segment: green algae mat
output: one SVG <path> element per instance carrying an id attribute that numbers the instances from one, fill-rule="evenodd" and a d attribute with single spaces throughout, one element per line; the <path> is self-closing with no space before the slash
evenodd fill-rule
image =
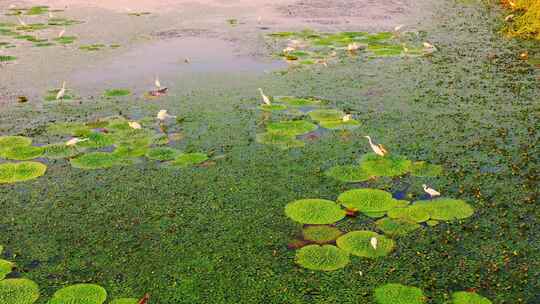
<path id="1" fill-rule="evenodd" d="M 411 33 L 307 31 L 277 28 L 263 38 L 276 44 L 269 52 L 304 68 L 256 77 L 249 75 L 187 92 L 184 86 L 157 100 L 141 101 L 135 88 L 113 87 L 95 92 L 93 101 L 70 87 L 66 94 L 81 102 L 54 101 L 58 89 L 45 92 L 43 104 L 6 105 L 0 115 L 0 304 L 63 304 L 154 303 L 281 303 L 468 304 L 509 303 L 526 304 L 538 302 L 538 257 L 537 187 L 538 157 L 537 76 L 531 66 L 515 56 L 524 47 L 517 41 L 508 41 L 498 33 L 500 15 L 472 1 L 440 2 L 433 23 Z M 49 30 L 69 25 L 69 21 L 50 18 L 46 7 L 8 9 L 10 23 L 20 16 L 31 26 L 1 24 L 1 41 L 35 44 Z M 80 37 L 69 43 L 71 34 L 61 41 L 76 51 L 101 52 L 107 45 Z M 366 134 L 389 152 L 379 156 L 365 139 Z M 423 41 L 432 42 L 439 51 L 424 55 Z M 302 48 L 281 53 L 293 40 L 301 40 Z M 263 87 L 271 103 L 262 103 L 256 88 Z M 155 116 L 163 108 L 176 117 L 162 120 Z M 6 59 L 6 66 L 26 58 Z M 240 29 L 246 25 L 241 20 L 231 28 Z M 124 18 L 143 20 L 138 13 Z M 437 190 L 441 195 L 431 195 L 426 189 Z M 54 18 L 69 18 L 57 11 Z"/>

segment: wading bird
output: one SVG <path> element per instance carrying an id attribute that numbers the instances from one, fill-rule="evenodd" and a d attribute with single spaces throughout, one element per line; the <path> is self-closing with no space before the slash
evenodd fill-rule
<path id="1" fill-rule="evenodd" d="M 141 129 L 142 127 L 138 122 L 132 121 L 134 122 L 128 122 L 129 127 L 133 129 Z"/>
<path id="2" fill-rule="evenodd" d="M 154 84 L 155 84 L 156 89 L 159 89 L 157 90 L 161 89 L 161 84 L 158 76 L 155 76 Z"/>
<path id="3" fill-rule="evenodd" d="M 360 45 L 358 43 L 354 42 L 349 44 L 348 43 L 347 50 L 347 51 L 351 52 L 355 52 L 360 49 Z"/>
<path id="4" fill-rule="evenodd" d="M 377 247 L 378 241 L 376 237 L 372 237 L 370 240 L 370 242 L 371 246 L 375 249 L 377 249 Z"/>
<path id="5" fill-rule="evenodd" d="M 352 115 L 351 114 L 347 114 L 343 116 L 342 119 L 343 122 L 347 122 L 351 120 L 352 119 Z"/>
<path id="6" fill-rule="evenodd" d="M 265 95 L 262 89 L 260 88 L 258 88 L 259 91 L 261 96 L 264 103 L 264 104 L 269 105 L 271 105 L 271 102 L 269 97 Z"/>
<path id="7" fill-rule="evenodd" d="M 17 19 L 20 25 L 23 26 L 27 26 L 26 22 L 25 22 L 18 16 L 17 15 Z"/>
<path id="8" fill-rule="evenodd" d="M 66 83 L 64 80 L 61 88 L 58 92 L 56 96 L 56 100 L 59 100 L 64 98 L 66 90 Z"/>
<path id="9" fill-rule="evenodd" d="M 58 38 L 62 38 L 64 35 L 66 31 L 65 27 L 64 29 L 61 30 L 58 35 Z"/>
<path id="10" fill-rule="evenodd" d="M 432 197 L 440 196 L 441 194 L 441 193 L 432 188 L 428 187 L 426 184 L 422 184 L 423 188 L 424 192 L 425 192 Z"/>
<path id="11" fill-rule="evenodd" d="M 77 144 L 78 143 L 90 140 L 88 138 L 84 139 L 79 138 L 75 137 L 76 138 L 71 138 L 70 140 L 66 141 L 65 145 L 68 146 L 73 146 Z"/>
<path id="12" fill-rule="evenodd" d="M 157 119 L 160 119 L 158 120 L 163 121 L 169 118 L 175 118 L 176 116 L 169 115 L 167 112 L 167 110 L 160 110 L 157 115 Z"/>
<path id="13" fill-rule="evenodd" d="M 374 144 L 371 139 L 370 136 L 363 136 L 369 140 L 369 143 L 374 153 L 380 156 L 384 156 L 388 154 L 388 152 L 383 145 L 379 144 Z"/>
<path id="14" fill-rule="evenodd" d="M 437 48 L 433 45 L 427 42 L 425 42 L 423 43 L 424 51 L 425 53 L 430 54 L 435 53 L 433 52 L 437 51 Z"/>

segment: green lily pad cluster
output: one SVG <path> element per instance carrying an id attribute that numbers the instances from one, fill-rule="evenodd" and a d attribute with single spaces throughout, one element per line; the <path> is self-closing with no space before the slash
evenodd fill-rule
<path id="1" fill-rule="evenodd" d="M 389 283 L 378 287 L 374 291 L 374 299 L 376 304 L 422 304 L 427 302 L 427 298 L 421 289 L 417 287 L 403 285 L 398 283 Z M 451 294 L 452 300 L 451 304 L 491 304 L 492 302 L 488 299 L 474 292 L 458 291 Z"/>
<path id="2" fill-rule="evenodd" d="M 269 37 L 282 43 L 280 45 L 283 49 L 275 54 L 281 57 L 291 64 L 305 66 L 316 64 L 325 64 L 338 62 L 347 56 L 364 56 L 369 58 L 388 57 L 411 56 L 419 56 L 424 54 L 423 48 L 416 46 L 418 42 L 403 41 L 395 37 L 394 33 L 388 32 L 371 33 L 365 32 L 340 32 L 334 33 L 318 32 L 310 30 L 306 30 L 299 32 L 278 32 L 270 34 Z"/>
<path id="3" fill-rule="evenodd" d="M 345 183 L 354 183 L 367 181 L 373 178 L 380 177 L 392 177 L 401 176 L 407 174 L 418 177 L 435 177 L 442 174 L 442 166 L 431 164 L 424 161 L 413 162 L 402 156 L 390 154 L 385 156 L 380 156 L 374 153 L 367 153 L 360 159 L 358 164 L 350 165 L 343 165 L 335 166 L 327 170 L 325 174 L 330 177 Z"/>
<path id="4" fill-rule="evenodd" d="M 302 147 L 306 144 L 297 137 L 317 130 L 320 127 L 332 130 L 349 130 L 354 129 L 360 126 L 359 122 L 351 118 L 341 111 L 333 109 L 322 108 L 327 102 L 311 97 L 277 96 L 271 98 L 272 103 L 261 105 L 260 108 L 266 112 L 283 112 L 289 115 L 296 116 L 305 116 L 311 120 L 301 119 L 272 122 L 268 123 L 265 133 L 257 134 L 256 141 L 263 144 L 275 145 L 283 149 Z"/>
<path id="5" fill-rule="evenodd" d="M 474 212 L 473 208 L 464 201 L 447 198 L 442 198 L 426 201 L 418 201 L 411 204 L 407 201 L 394 199 L 391 194 L 383 190 L 365 188 L 349 190 L 339 195 L 336 202 L 324 199 L 300 199 L 287 204 L 285 208 L 285 215 L 294 221 L 304 225 L 302 233 L 302 240 L 294 243 L 309 246 L 297 250 L 296 261 L 300 266 L 314 270 L 327 271 L 345 267 L 348 263 L 350 255 L 366 258 L 377 258 L 386 256 L 392 252 L 396 245 L 392 237 L 408 234 L 422 227 L 422 223 L 432 225 L 441 221 L 451 221 L 470 217 Z M 358 212 L 371 218 L 379 218 L 375 223 L 376 228 L 384 233 L 384 236 L 374 231 L 360 230 L 345 233 L 333 225 L 349 216 L 355 216 Z"/>
<path id="6" fill-rule="evenodd" d="M 44 175 L 47 169 L 46 165 L 42 163 L 33 161 L 27 161 L 41 157 L 44 153 L 44 149 L 42 147 L 32 146 L 32 139 L 27 137 L 19 136 L 0 136 L 0 159 L 13 160 L 22 161 L 20 162 L 5 162 L 0 164 L 0 184 L 9 184 L 18 182 L 22 182 L 34 179 Z"/>

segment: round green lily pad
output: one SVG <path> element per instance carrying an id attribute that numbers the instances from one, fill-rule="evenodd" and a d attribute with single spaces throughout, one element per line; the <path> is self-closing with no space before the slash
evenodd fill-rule
<path id="1" fill-rule="evenodd" d="M 337 246 L 353 255 L 372 258 L 380 257 L 388 255 L 394 248 L 395 244 L 393 240 L 372 231 L 360 230 L 362 231 L 352 231 L 340 237 L 336 240 Z M 371 240 L 374 236 L 377 240 L 377 245 L 375 249 L 371 244 Z"/>
<path id="2" fill-rule="evenodd" d="M 377 227 L 381 230 L 386 234 L 392 236 L 396 236 L 405 235 L 422 227 L 418 223 L 400 219 L 384 218 L 379 220 L 375 223 Z"/>
<path id="3" fill-rule="evenodd" d="M 112 136 L 108 134 L 105 134 L 97 132 L 93 132 L 86 136 L 88 140 L 77 143 L 78 148 L 79 147 L 88 148 L 102 148 L 110 146 L 114 144 L 114 140 Z"/>
<path id="4" fill-rule="evenodd" d="M 41 163 L 37 162 L 21 162 L 17 163 L 6 163 L 0 164 L 0 184 L 7 183 L 12 183 L 21 182 L 37 178 L 45 174 L 47 166 Z"/>
<path id="5" fill-rule="evenodd" d="M 166 147 L 156 147 L 158 148 L 153 148 L 149 150 L 146 154 L 146 157 L 153 160 L 166 161 L 172 160 L 178 157 L 181 153 L 181 151 L 172 148 Z"/>
<path id="6" fill-rule="evenodd" d="M 0 136 L 0 150 L 16 147 L 30 146 L 32 142 L 32 139 L 27 137 L 19 136 Z"/>
<path id="7" fill-rule="evenodd" d="M 123 159 L 117 155 L 113 153 L 99 152 L 92 152 L 90 153 L 84 154 L 75 158 L 71 159 L 70 163 L 73 167 L 83 169 L 89 170 L 96 169 L 109 168 L 118 164 Z"/>
<path id="8" fill-rule="evenodd" d="M 110 89 L 105 91 L 104 96 L 109 97 L 114 97 L 127 96 L 131 94 L 130 90 L 124 89 Z"/>
<path id="9" fill-rule="evenodd" d="M 461 291 L 459 292 L 454 292 L 452 295 L 452 304 L 491 304 L 492 302 L 488 299 L 474 292 L 469 292 Z"/>
<path id="10" fill-rule="evenodd" d="M 206 154 L 202 153 L 183 153 L 185 154 L 181 154 L 174 159 L 174 161 L 172 161 L 172 165 L 178 166 L 181 167 L 188 167 L 188 166 L 200 164 L 208 160 L 208 156 Z"/>
<path id="11" fill-rule="evenodd" d="M 3 280 L 7 274 L 9 274 L 12 270 L 14 266 L 14 265 L 12 262 L 1 259 L 0 260 L 0 280 Z"/>
<path id="12" fill-rule="evenodd" d="M 331 121 L 321 121 L 320 124 L 321 127 L 332 130 L 352 130 L 357 128 L 361 125 L 359 121 L 350 119 L 352 120 L 345 121 L 341 120 Z"/>
<path id="13" fill-rule="evenodd" d="M 447 198 L 438 198 L 433 200 L 425 201 L 419 201 L 414 203 L 413 206 L 420 206 L 426 209 L 429 213 L 431 219 L 437 220 L 448 221 L 467 218 L 474 214 L 474 209 L 468 204 L 462 200 Z"/>
<path id="14" fill-rule="evenodd" d="M 417 205 L 412 205 L 402 208 L 395 208 L 388 211 L 387 213 L 390 218 L 406 220 L 407 221 L 419 223 L 424 222 L 430 219 L 430 214 L 428 208 L 423 205 L 415 204 Z"/>
<path id="15" fill-rule="evenodd" d="M 375 300 L 377 304 L 420 304 L 425 303 L 425 297 L 422 290 L 416 287 L 411 287 L 400 284 L 390 283 L 391 284 L 386 284 L 375 289 L 374 294 Z"/>
<path id="16" fill-rule="evenodd" d="M 100 304 L 104 303 L 107 297 L 107 294 L 104 288 L 98 285 L 92 284 L 75 284 L 61 289 L 55 292 L 48 304 Z"/>
<path id="17" fill-rule="evenodd" d="M 312 119 L 316 121 L 337 121 L 342 120 L 342 119 L 345 114 L 344 112 L 339 110 L 333 109 L 317 109 L 319 110 L 314 110 L 309 112 L 308 114 L 311 118 Z"/>
<path id="18" fill-rule="evenodd" d="M 372 177 L 359 166 L 351 165 L 345 165 L 343 166 L 336 166 L 331 168 L 327 171 L 325 173 L 326 176 L 333 178 L 342 182 L 348 183 L 352 183 L 361 182 L 369 180 Z"/>
<path id="19" fill-rule="evenodd" d="M 329 200 L 319 199 L 302 199 L 291 202 L 285 206 L 285 214 L 294 221 L 304 224 L 332 224 L 344 218 L 346 214 L 335 202 Z"/>
<path id="20" fill-rule="evenodd" d="M 38 285 L 34 282 L 30 280 L 26 279 L 6 279 L 0 281 L 0 303 L 5 304 L 31 304 L 37 301 L 40 294 Z"/>
<path id="21" fill-rule="evenodd" d="M 305 268 L 313 270 L 326 271 L 332 271 L 343 268 L 348 265 L 350 261 L 349 256 L 344 250 L 332 245 L 308 245 L 298 250 L 296 254 L 296 263 Z"/>
<path id="22" fill-rule="evenodd" d="M 302 141 L 296 139 L 296 135 L 283 134 L 266 132 L 267 133 L 256 134 L 256 140 L 258 143 L 276 146 L 281 149 L 285 149 L 302 147 L 306 144 Z"/>
<path id="23" fill-rule="evenodd" d="M 144 145 L 128 144 L 119 144 L 113 152 L 115 154 L 119 157 L 122 158 L 132 158 L 141 157 L 145 155 L 148 151 L 149 149 L 148 147 Z"/>
<path id="24" fill-rule="evenodd" d="M 311 241 L 320 244 L 325 244 L 330 243 L 337 239 L 343 232 L 337 228 L 332 226 L 324 225 L 317 225 L 313 226 L 308 226 L 303 229 L 303 236 L 305 240 Z"/>
<path id="25" fill-rule="evenodd" d="M 81 152 L 76 148 L 72 146 L 68 146 L 63 143 L 59 143 L 57 144 L 51 144 L 43 147 L 44 153 L 43 152 L 43 157 L 49 159 L 59 159 L 70 158 L 79 155 Z"/>
<path id="26" fill-rule="evenodd" d="M 116 299 L 110 302 L 110 304 L 137 304 L 139 303 L 139 299 L 133 298 L 118 298 L 120 299 Z"/>
<path id="27" fill-rule="evenodd" d="M 425 222 L 427 223 L 426 224 L 431 227 L 438 226 L 436 225 L 440 224 L 440 222 L 436 220 L 429 220 Z"/>
<path id="28" fill-rule="evenodd" d="M 88 135 L 92 132 L 89 127 L 82 123 L 72 122 L 63 122 L 51 124 L 47 126 L 47 133 L 54 135 L 70 135 L 78 137 L 83 137 Z"/>
<path id="29" fill-rule="evenodd" d="M 0 156 L 7 159 L 14 160 L 29 160 L 37 158 L 43 155 L 43 148 L 35 146 L 16 146 L 1 151 Z"/>
<path id="30" fill-rule="evenodd" d="M 286 105 L 274 104 L 269 105 L 263 104 L 265 105 L 261 105 L 260 108 L 265 111 L 280 111 L 288 109 Z"/>
<path id="31" fill-rule="evenodd" d="M 393 198 L 391 194 L 382 190 L 374 189 L 354 189 L 342 193 L 338 198 L 338 202 L 347 208 L 352 210 L 356 210 L 362 212 L 378 212 L 387 211 L 401 205 L 401 203 Z"/>
<path id="32" fill-rule="evenodd" d="M 279 102 L 287 104 L 291 106 L 296 106 L 300 107 L 309 106 L 316 106 L 321 104 L 321 101 L 313 98 L 301 98 L 289 96 L 275 96 L 274 98 L 276 102 Z"/>
<path id="33" fill-rule="evenodd" d="M 275 122 L 269 123 L 266 130 L 270 133 L 276 133 L 286 135 L 299 135 L 311 132 L 317 129 L 317 126 L 314 124 L 304 120 L 292 120 L 294 121 L 289 121 Z"/>
<path id="34" fill-rule="evenodd" d="M 424 161 L 421 161 L 417 162 L 413 162 L 410 169 L 411 175 L 415 176 L 424 177 L 434 177 L 439 176 L 442 172 L 442 166 L 438 165 L 433 165 L 428 163 Z"/>
<path id="35" fill-rule="evenodd" d="M 402 175 L 406 173 L 410 170 L 411 161 L 404 157 L 391 154 L 383 157 L 372 153 L 368 153 L 363 156 L 360 163 L 361 167 L 367 172 L 373 176 L 398 176 Z"/>
<path id="36" fill-rule="evenodd" d="M 362 212 L 362 214 L 368 217 L 373 218 L 380 218 L 386 215 L 386 211 L 381 211 L 383 212 Z"/>

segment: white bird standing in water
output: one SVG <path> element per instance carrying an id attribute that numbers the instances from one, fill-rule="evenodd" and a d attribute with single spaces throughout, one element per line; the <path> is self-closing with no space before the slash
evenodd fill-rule
<path id="1" fill-rule="evenodd" d="M 360 45 L 358 43 L 354 42 L 349 44 L 348 43 L 347 50 L 347 51 L 352 52 L 354 52 L 360 49 Z"/>
<path id="2" fill-rule="evenodd" d="M 66 90 L 66 83 L 64 80 L 61 88 L 58 92 L 56 96 L 56 100 L 59 100 L 64 98 Z"/>
<path id="3" fill-rule="evenodd" d="M 433 45 L 427 42 L 425 42 L 423 43 L 424 51 L 425 53 L 430 54 L 435 53 L 433 52 L 437 51 L 437 48 Z"/>
<path id="4" fill-rule="evenodd" d="M 64 29 L 61 30 L 58 35 L 58 38 L 62 38 L 64 35 L 66 31 L 65 27 Z"/>
<path id="5" fill-rule="evenodd" d="M 157 115 L 157 119 L 161 120 L 162 121 L 166 120 L 168 118 L 175 118 L 176 116 L 169 115 L 167 112 L 167 110 L 160 110 Z"/>
<path id="6" fill-rule="evenodd" d="M 347 122 L 351 120 L 352 119 L 352 115 L 351 114 L 347 114 L 343 116 L 342 119 L 343 122 Z"/>
<path id="7" fill-rule="evenodd" d="M 133 129 L 141 129 L 142 127 L 138 122 L 132 121 L 134 122 L 128 122 L 129 127 Z"/>
<path id="8" fill-rule="evenodd" d="M 377 247 L 378 241 L 376 237 L 372 237 L 370 240 L 370 243 L 373 248 L 373 249 L 377 249 Z"/>
<path id="9" fill-rule="evenodd" d="M 271 102 L 269 97 L 265 95 L 262 89 L 261 88 L 257 89 L 259 90 L 261 96 L 264 103 L 264 104 L 269 105 L 271 105 Z"/>
<path id="10" fill-rule="evenodd" d="M 82 142 L 90 140 L 87 137 L 86 139 L 82 139 L 75 137 L 76 138 L 72 138 L 65 143 L 66 146 L 72 146 L 77 145 L 75 144 Z"/>
<path id="11" fill-rule="evenodd" d="M 440 196 L 441 194 L 441 193 L 432 188 L 429 187 L 425 184 L 423 184 L 423 189 L 426 193 L 432 197 Z"/>
<path id="12" fill-rule="evenodd" d="M 384 147 L 383 145 L 379 144 L 374 144 L 371 139 L 370 136 L 363 136 L 369 140 L 369 143 L 374 153 L 380 156 L 384 156 L 389 153 L 388 152 Z"/>
<path id="13" fill-rule="evenodd" d="M 155 79 L 154 83 L 155 85 L 158 90 L 161 89 L 161 84 L 158 76 L 156 76 Z"/>
<path id="14" fill-rule="evenodd" d="M 394 32 L 399 32 L 404 26 L 403 24 L 399 24 L 401 25 L 397 25 L 394 29 Z"/>
<path id="15" fill-rule="evenodd" d="M 18 15 L 17 17 L 18 21 L 21 26 L 27 26 L 26 22 L 24 22 Z"/>

